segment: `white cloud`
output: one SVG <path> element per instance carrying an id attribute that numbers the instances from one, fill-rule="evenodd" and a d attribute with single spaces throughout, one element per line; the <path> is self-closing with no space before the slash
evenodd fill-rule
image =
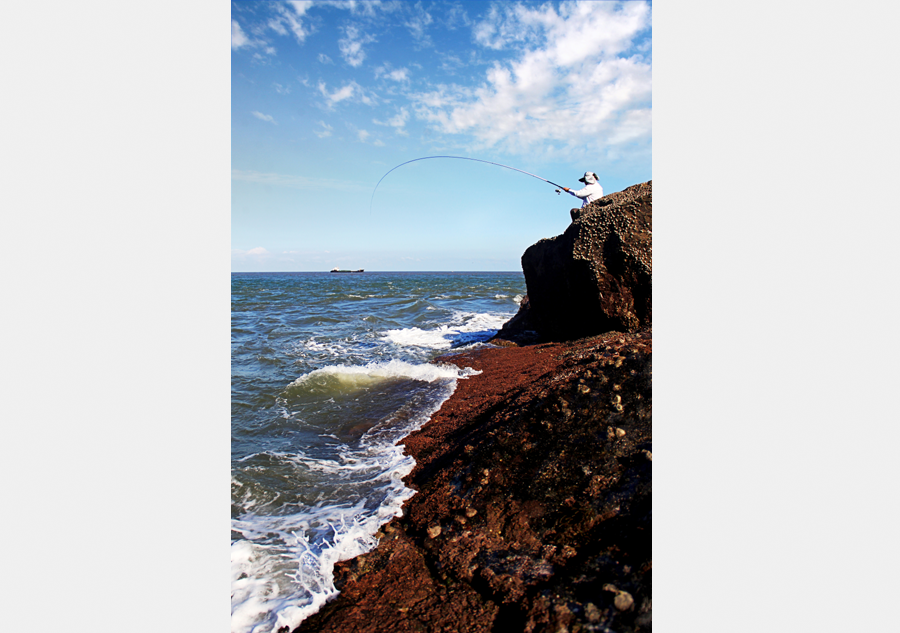
<path id="1" fill-rule="evenodd" d="M 320 80 L 318 84 L 318 90 L 326 99 L 328 108 L 332 108 L 335 104 L 351 98 L 370 106 L 375 105 L 377 98 L 356 82 L 352 81 L 340 88 L 332 92 L 329 92 L 324 82 Z"/>
<path id="2" fill-rule="evenodd" d="M 327 55 L 323 53 L 319 53 L 318 58 L 319 62 L 325 64 L 332 64 L 334 63 L 332 59 Z"/>
<path id="3" fill-rule="evenodd" d="M 261 120 L 272 123 L 276 125 L 278 124 L 271 115 L 267 115 L 256 111 L 252 111 L 251 114 Z"/>
<path id="4" fill-rule="evenodd" d="M 453 30 L 460 26 L 470 26 L 471 22 L 465 9 L 461 4 L 455 4 L 446 9 L 443 10 L 440 16 L 446 27 Z"/>
<path id="5" fill-rule="evenodd" d="M 381 0 L 320 0 L 315 4 L 332 6 L 340 9 L 350 10 L 351 14 L 361 14 L 370 17 L 376 15 L 376 9 L 386 12 L 391 12 L 400 8 L 401 4 L 395 0 L 384 2 Z"/>
<path id="6" fill-rule="evenodd" d="M 273 30 L 280 35 L 287 35 L 287 30 L 284 26 L 281 19 L 273 18 L 268 21 L 267 26 Z"/>
<path id="7" fill-rule="evenodd" d="M 232 49 L 240 48 L 240 47 L 248 45 L 250 41 L 244 33 L 237 21 L 232 20 L 232 32 L 231 45 Z"/>
<path id="8" fill-rule="evenodd" d="M 394 127 L 396 129 L 397 133 L 405 136 L 408 134 L 405 129 L 405 126 L 410 116 L 409 111 L 405 108 L 400 108 L 400 111 L 393 117 L 387 121 L 372 120 L 378 125 Z"/>
<path id="9" fill-rule="evenodd" d="M 370 135 L 369 131 L 363 130 L 357 130 L 357 134 L 358 138 L 361 142 L 365 142 Z"/>
<path id="10" fill-rule="evenodd" d="M 433 90 L 412 95 L 416 114 L 444 133 L 473 135 L 480 148 L 499 147 L 508 151 L 523 152 L 540 144 L 556 143 L 561 150 L 586 149 L 645 138 L 650 136 L 651 65 L 640 55 L 625 56 L 637 38 L 650 28 L 650 5 L 644 2 L 604 3 L 578 1 L 560 4 L 558 13 L 550 4 L 534 8 L 518 5 L 493 6 L 486 19 L 472 28 L 475 42 L 490 48 L 515 47 L 509 62 L 495 62 L 478 88 L 438 85 Z"/>
<path id="11" fill-rule="evenodd" d="M 273 86 L 274 84 L 275 89 L 278 94 L 290 94 L 290 88 L 286 86 L 282 86 L 282 85 L 278 83 L 274 83 Z"/>
<path id="12" fill-rule="evenodd" d="M 247 255 L 258 256 L 262 256 L 270 254 L 264 247 L 256 247 L 251 249 L 246 252 Z"/>
<path id="13" fill-rule="evenodd" d="M 324 82 L 320 81 L 318 85 L 318 88 L 321 94 L 326 97 L 329 107 L 353 96 L 357 85 L 355 82 L 351 82 L 341 88 L 329 93 Z"/>
<path id="14" fill-rule="evenodd" d="M 376 69 L 375 74 L 376 79 L 378 78 L 385 77 L 394 81 L 401 82 L 409 81 L 409 72 L 407 68 L 391 69 L 391 64 L 386 64 Z"/>
<path id="15" fill-rule="evenodd" d="M 443 72 L 450 74 L 454 74 L 464 66 L 464 62 L 457 56 L 447 54 L 443 56 L 442 55 L 440 67 Z"/>
<path id="16" fill-rule="evenodd" d="M 318 124 L 322 128 L 314 132 L 320 138 L 325 138 L 331 136 L 333 130 L 332 126 L 328 125 L 323 121 L 319 121 Z"/>
<path id="17" fill-rule="evenodd" d="M 347 63 L 353 67 L 359 67 L 365 58 L 366 54 L 362 47 L 366 44 L 374 42 L 375 40 L 374 36 L 361 33 L 355 26 L 348 26 L 344 28 L 344 37 L 338 42 L 341 53 Z"/>
<path id="18" fill-rule="evenodd" d="M 296 0 L 281 4 L 276 4 L 277 9 L 281 15 L 270 19 L 267 26 L 281 35 L 286 35 L 288 30 L 293 34 L 298 43 L 303 44 L 306 38 L 312 31 L 309 27 L 305 26 L 302 19 L 306 13 L 313 4 L 313 0 Z"/>
<path id="19" fill-rule="evenodd" d="M 413 9 L 414 16 L 405 23 L 405 25 L 416 40 L 423 46 L 430 46 L 431 42 L 430 38 L 425 31 L 426 27 L 433 22 L 432 16 L 422 8 L 421 2 L 417 2 Z"/>
<path id="20" fill-rule="evenodd" d="M 236 20 L 232 20 L 232 37 L 231 46 L 233 50 L 245 47 L 249 47 L 256 48 L 263 47 L 266 54 L 275 55 L 276 51 L 274 47 L 269 46 L 265 40 L 261 39 L 251 39 L 243 30 L 240 25 Z M 260 59 L 265 59 L 258 53 L 254 53 L 254 57 Z"/>

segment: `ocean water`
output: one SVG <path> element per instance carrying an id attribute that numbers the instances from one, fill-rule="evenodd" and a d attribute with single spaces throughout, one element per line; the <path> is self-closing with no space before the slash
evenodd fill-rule
<path id="1" fill-rule="evenodd" d="M 522 273 L 365 273 L 354 274 L 324 273 L 236 273 L 232 275 L 232 633 L 258 633 L 294 627 L 337 593 L 332 578 L 333 564 L 368 551 L 377 544 L 374 535 L 380 526 L 401 513 L 400 506 L 414 493 L 400 481 L 415 465 L 396 443 L 425 422 L 453 392 L 459 382 L 477 372 L 429 361 L 446 352 L 484 344 L 516 311 L 526 287 Z"/>

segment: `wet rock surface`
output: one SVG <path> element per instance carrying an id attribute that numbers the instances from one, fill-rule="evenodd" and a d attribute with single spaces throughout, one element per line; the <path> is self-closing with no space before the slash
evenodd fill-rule
<path id="1" fill-rule="evenodd" d="M 651 631 L 651 439 L 651 333 L 649 328 L 631 333 L 612 332 L 571 342 L 479 349 L 441 360 L 482 370 L 482 374 L 460 381 L 457 390 L 430 422 L 402 442 L 418 464 L 405 481 L 419 492 L 404 506 L 404 516 L 384 526 L 376 550 L 338 566 L 336 574 L 340 596 L 300 625 L 297 631 L 449 631 L 470 632 Z"/>
<path id="2" fill-rule="evenodd" d="M 536 333 L 536 339 L 542 341 L 562 341 L 612 331 L 635 331 L 651 325 L 652 307 L 652 180 L 606 196 L 581 209 L 571 209 L 572 223 L 562 235 L 541 240 L 527 249 L 522 257 L 522 266 L 526 281 L 529 304 L 505 329 L 499 337 L 516 342 L 529 330 Z"/>

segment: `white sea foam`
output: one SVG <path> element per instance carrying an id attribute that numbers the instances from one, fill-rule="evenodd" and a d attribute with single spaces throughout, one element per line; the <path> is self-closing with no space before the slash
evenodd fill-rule
<path id="1" fill-rule="evenodd" d="M 323 342 L 319 342 L 314 337 L 309 339 L 297 342 L 291 344 L 287 350 L 288 356 L 293 356 L 302 358 L 319 357 L 332 357 L 341 358 L 346 356 L 348 352 L 348 348 L 337 341 Z"/>
<path id="2" fill-rule="evenodd" d="M 443 379 L 455 379 L 480 373 L 469 368 L 463 369 L 447 364 L 415 364 L 397 360 L 392 360 L 385 362 L 374 362 L 363 365 L 334 365 L 315 370 L 298 378 L 288 385 L 288 389 L 312 383 L 328 383 L 330 387 L 340 386 L 342 391 L 352 391 L 391 378 L 405 378 L 428 382 Z"/>
<path id="3" fill-rule="evenodd" d="M 411 394 L 399 408 L 374 425 L 354 444 L 335 443 L 333 455 L 314 458 L 302 452 L 267 451 L 248 456 L 237 463 L 248 463 L 253 457 L 279 461 L 285 469 L 322 474 L 317 480 L 329 483 L 311 503 L 270 504 L 242 489 L 239 501 L 243 513 L 232 521 L 232 530 L 243 537 L 232 542 L 232 633 L 267 633 L 286 626 L 292 629 L 337 593 L 332 573 L 335 564 L 371 550 L 377 543 L 374 535 L 382 524 L 402 514 L 401 505 L 415 493 L 401 481 L 413 468 L 414 462 L 396 442 L 426 422 L 454 390 L 458 380 L 481 372 L 449 365 L 409 363 L 397 360 L 363 365 L 337 365 L 315 370 L 294 380 L 286 390 L 308 387 L 320 379 L 352 388 L 401 376 L 431 385 L 422 394 Z M 240 477 L 232 477 L 232 486 L 242 487 Z M 281 514 L 261 514 L 273 508 Z"/>
<path id="4" fill-rule="evenodd" d="M 402 346 L 414 346 L 435 349 L 447 349 L 486 340 L 495 334 L 509 318 L 508 314 L 456 312 L 452 315 L 449 324 L 442 324 L 430 329 L 416 327 L 388 330 L 382 335 L 392 343 Z"/>

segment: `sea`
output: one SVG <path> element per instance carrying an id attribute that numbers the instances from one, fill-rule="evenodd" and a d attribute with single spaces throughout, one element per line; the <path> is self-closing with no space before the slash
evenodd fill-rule
<path id="1" fill-rule="evenodd" d="M 415 493 L 401 482 L 415 464 L 397 443 L 426 422 L 462 381 L 478 372 L 434 361 L 439 355 L 483 345 L 517 310 L 526 288 L 522 272 L 413 273 L 409 272 L 314 273 L 232 273 L 231 388 L 232 392 L 231 567 L 232 633 L 259 633 L 294 627 L 337 594 L 333 580 L 333 565 L 375 548 L 378 528 L 402 512 L 401 505 Z"/>

